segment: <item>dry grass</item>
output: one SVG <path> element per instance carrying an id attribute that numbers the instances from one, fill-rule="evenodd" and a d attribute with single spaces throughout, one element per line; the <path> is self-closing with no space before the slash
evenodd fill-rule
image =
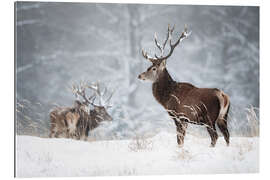
<path id="1" fill-rule="evenodd" d="M 185 161 L 190 161 L 193 157 L 193 156 L 189 151 L 184 149 L 185 148 L 181 148 L 178 152 L 177 150 L 176 157 L 176 159 L 179 159 Z"/>
<path id="2" fill-rule="evenodd" d="M 134 139 L 133 137 L 133 140 L 129 143 L 128 148 L 129 148 L 131 152 L 132 151 L 136 152 L 144 150 L 152 150 L 153 146 L 153 143 L 151 139 L 146 137 L 145 135 L 136 135 Z"/>
<path id="3" fill-rule="evenodd" d="M 239 150 L 235 157 L 233 158 L 241 161 L 244 159 L 244 155 L 252 150 L 253 146 L 252 142 L 246 141 L 241 142 L 243 143 L 239 143 L 235 145 Z"/>
<path id="4" fill-rule="evenodd" d="M 259 109 L 252 106 L 251 107 L 246 109 L 247 113 L 246 111 L 246 116 L 248 123 L 250 131 L 250 134 L 252 137 L 259 136 L 259 119 L 257 115 L 256 111 L 259 111 Z"/>
<path id="5" fill-rule="evenodd" d="M 49 128 L 49 118 L 48 114 L 45 109 L 47 109 L 40 103 L 34 103 L 24 99 L 22 100 L 17 100 L 16 107 L 16 133 L 19 135 L 28 135 L 42 137 L 48 137 L 50 131 Z"/>

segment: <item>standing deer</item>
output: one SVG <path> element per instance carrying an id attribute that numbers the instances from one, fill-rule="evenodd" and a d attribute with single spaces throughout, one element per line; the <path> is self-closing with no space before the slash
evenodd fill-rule
<path id="1" fill-rule="evenodd" d="M 177 142 L 179 146 L 183 146 L 187 127 L 188 123 L 196 124 L 205 126 L 211 138 L 211 147 L 214 147 L 218 138 L 218 135 L 216 131 L 215 124 L 216 122 L 223 135 L 228 147 L 229 145 L 229 132 L 227 126 L 227 118 L 230 105 L 229 96 L 219 89 L 213 88 L 200 88 L 188 83 L 182 83 L 174 81 L 166 69 L 166 61 L 172 54 L 177 45 L 190 35 L 186 27 L 174 44 L 172 41 L 172 34 L 175 29 L 168 26 L 167 35 L 163 44 L 158 43 L 156 33 L 155 36 L 155 43 L 161 53 L 159 57 L 156 53 L 154 57 L 150 57 L 146 52 L 142 50 L 142 54 L 145 59 L 149 60 L 152 64 L 147 70 L 139 75 L 138 78 L 142 80 L 150 80 L 152 83 L 152 93 L 155 98 L 166 110 L 175 123 L 177 132 Z M 168 55 L 164 55 L 166 43 L 169 42 L 170 49 Z"/>

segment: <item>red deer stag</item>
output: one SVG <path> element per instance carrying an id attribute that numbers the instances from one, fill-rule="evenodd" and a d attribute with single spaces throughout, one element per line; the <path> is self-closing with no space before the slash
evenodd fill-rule
<path id="1" fill-rule="evenodd" d="M 175 29 L 168 26 L 167 35 L 163 44 L 158 43 L 156 34 L 155 37 L 155 44 L 161 52 L 160 56 L 155 55 L 154 57 L 150 57 L 147 53 L 142 50 L 143 57 L 150 61 L 152 64 L 147 70 L 139 75 L 138 78 L 142 80 L 150 80 L 152 83 L 152 93 L 155 98 L 166 110 L 175 123 L 177 132 L 177 143 L 181 146 L 183 146 L 187 125 L 189 123 L 205 126 L 211 138 L 211 147 L 214 147 L 218 138 L 218 135 L 216 131 L 215 122 L 221 131 L 228 146 L 229 146 L 229 132 L 227 128 L 227 118 L 230 104 L 229 97 L 221 90 L 214 88 L 200 88 L 188 83 L 180 83 L 173 80 L 166 68 L 166 61 L 172 54 L 176 46 L 182 41 L 190 35 L 186 27 L 174 44 L 172 41 L 172 34 Z M 168 55 L 164 55 L 166 43 L 169 42 L 170 49 Z"/>
<path id="2" fill-rule="evenodd" d="M 75 101 L 73 107 L 57 107 L 53 109 L 50 113 L 51 128 L 51 132 L 49 136 L 50 137 L 57 137 L 61 136 L 67 138 L 72 137 L 75 135 L 76 125 L 78 122 L 80 117 L 79 110 L 80 109 L 82 104 L 78 101 Z"/>
<path id="3" fill-rule="evenodd" d="M 93 129 L 97 127 L 102 121 L 111 121 L 112 117 L 108 114 L 106 109 L 110 106 L 100 104 L 98 105 L 94 104 L 96 96 L 101 96 L 100 88 L 95 89 L 95 86 L 89 86 L 82 82 L 79 86 L 72 85 L 72 91 L 75 95 L 78 100 L 80 96 L 83 100 L 82 101 L 76 100 L 73 107 L 58 107 L 53 110 L 50 114 L 51 126 L 51 130 L 50 137 L 57 137 L 61 136 L 67 138 L 85 139 L 85 141 L 88 136 L 88 132 Z M 85 92 L 87 87 L 95 91 L 90 97 L 87 97 Z M 112 96 L 111 94 L 105 103 L 107 104 Z M 101 94 L 103 95 L 106 93 Z M 101 99 L 101 97 L 98 98 Z M 107 92 L 106 88 L 105 89 Z"/>
<path id="4" fill-rule="evenodd" d="M 108 114 L 107 110 L 110 106 L 108 105 L 113 93 L 110 94 L 106 101 L 102 102 L 102 100 L 106 95 L 107 91 L 107 87 L 105 87 L 103 92 L 101 92 L 100 86 L 98 82 L 94 85 L 88 85 L 82 82 L 80 86 L 73 85 L 72 87 L 72 91 L 75 96 L 78 99 L 80 96 L 83 100 L 82 101 L 83 106 L 81 106 L 80 111 L 80 118 L 77 124 L 76 125 L 76 133 L 77 139 L 86 139 L 88 136 L 89 131 L 93 130 L 93 129 L 98 127 L 103 121 L 112 121 L 112 117 Z M 87 97 L 86 93 L 86 89 L 89 89 L 95 92 L 94 93 L 89 97 Z M 99 103 L 97 104 L 94 103 L 96 98 L 97 96 L 99 100 Z"/>

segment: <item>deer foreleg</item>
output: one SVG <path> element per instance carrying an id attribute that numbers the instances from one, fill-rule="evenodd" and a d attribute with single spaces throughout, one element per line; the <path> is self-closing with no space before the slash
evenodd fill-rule
<path id="1" fill-rule="evenodd" d="M 86 130 L 85 128 L 85 132 L 84 135 L 85 133 L 84 137 L 84 141 L 87 141 L 89 132 L 89 127 L 87 126 Z"/>
<path id="2" fill-rule="evenodd" d="M 187 123 L 183 121 L 179 120 L 176 118 L 174 118 L 174 121 L 176 125 L 177 137 L 177 142 L 180 147 L 182 147 L 184 143 L 184 138 L 186 133 Z"/>

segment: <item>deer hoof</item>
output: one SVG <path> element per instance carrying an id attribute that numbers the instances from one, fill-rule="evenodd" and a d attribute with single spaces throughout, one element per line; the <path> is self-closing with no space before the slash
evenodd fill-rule
<path id="1" fill-rule="evenodd" d="M 177 146 L 180 148 L 183 148 L 185 146 L 182 144 Z"/>
<path id="2" fill-rule="evenodd" d="M 215 144 L 210 144 L 210 146 L 208 147 L 214 148 L 215 146 Z"/>

